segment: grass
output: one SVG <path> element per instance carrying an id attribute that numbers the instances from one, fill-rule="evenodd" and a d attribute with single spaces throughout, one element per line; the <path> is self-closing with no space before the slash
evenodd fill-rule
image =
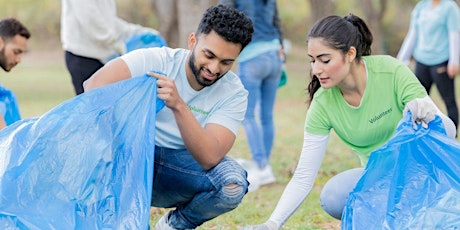
<path id="1" fill-rule="evenodd" d="M 287 70 L 288 74 L 288 83 L 279 90 L 275 107 L 276 137 L 271 161 L 277 181 L 276 183 L 262 187 L 254 192 L 246 195 L 239 207 L 206 223 L 197 229 L 235 229 L 239 226 L 262 223 L 268 219 L 285 187 L 292 175 L 297 163 L 302 145 L 304 120 L 307 109 L 305 102 L 307 98 L 305 91 L 308 80 L 307 75 L 307 60 L 305 56 L 305 47 L 300 46 L 292 49 L 292 53 L 288 54 Z M 23 62 L 9 73 L 2 76 L 1 83 L 13 90 L 17 96 L 21 112 L 23 117 L 39 116 L 68 99 L 72 98 L 74 94 L 69 75 L 65 67 L 62 53 L 58 50 L 50 52 L 33 51 L 25 56 Z M 337 173 L 353 167 L 359 166 L 359 159 L 332 133 L 326 155 L 312 191 L 306 200 L 285 224 L 283 229 L 340 229 L 340 222 L 327 215 L 319 206 L 319 195 L 322 187 L 328 179 Z M 241 129 L 234 146 L 228 155 L 236 158 L 241 157 L 249 159 L 250 155 L 243 128 Z M 166 210 L 162 209 L 154 209 L 151 215 L 151 225 L 153 226 Z M 433 95 L 435 102 L 440 102 L 438 94 L 434 91 Z"/>

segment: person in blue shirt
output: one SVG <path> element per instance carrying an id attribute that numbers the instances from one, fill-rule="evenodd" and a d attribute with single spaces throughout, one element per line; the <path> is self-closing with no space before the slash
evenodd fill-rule
<path id="1" fill-rule="evenodd" d="M 459 50 L 460 18 L 460 13 L 459 8 L 455 1 L 449 0 L 422 0 L 416 5 L 411 14 L 410 27 L 399 52 L 397 58 L 406 64 L 410 64 L 410 58 L 413 57 L 415 61 L 415 74 L 429 94 L 432 84 L 436 84 L 439 92 L 446 106 L 448 115 L 454 123 L 457 128 L 459 119 L 457 103 L 455 93 L 455 77 L 459 72 L 459 60 L 460 54 Z"/>
<path id="2" fill-rule="evenodd" d="M 254 191 L 260 186 L 275 182 L 276 180 L 269 163 L 275 135 L 274 120 L 274 115 L 273 111 L 278 87 L 280 80 L 284 58 L 282 46 L 282 36 L 281 21 L 278 12 L 276 0 L 220 0 L 221 4 L 231 6 L 243 12 L 253 21 L 255 30 L 253 38 L 251 42 L 242 52 L 238 58 L 238 74 L 243 84 L 249 93 L 247 110 L 243 124 L 246 136 L 250 149 L 253 161 L 238 159 L 239 161 L 248 172 L 248 180 L 250 183 L 249 191 Z"/>

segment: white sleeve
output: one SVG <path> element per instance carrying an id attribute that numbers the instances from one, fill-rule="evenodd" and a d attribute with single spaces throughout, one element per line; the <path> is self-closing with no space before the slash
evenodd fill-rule
<path id="1" fill-rule="evenodd" d="M 429 102 L 430 103 L 436 108 L 436 115 L 440 116 L 441 119 L 447 136 L 452 138 L 455 139 L 457 131 L 456 127 L 453 121 L 447 116 L 440 111 L 440 110 L 432 100 L 430 96 L 429 97 L 428 95 L 423 98 L 422 99 Z"/>
<path id="2" fill-rule="evenodd" d="M 449 60 L 448 64 L 451 65 L 457 66 L 459 65 L 460 51 L 459 47 L 460 41 L 460 32 L 458 31 L 452 31 L 454 32 L 449 32 Z"/>
<path id="3" fill-rule="evenodd" d="M 404 40 L 400 49 L 397 55 L 397 59 L 404 63 L 404 64 L 409 65 L 410 61 L 416 42 L 416 31 L 414 28 L 410 28 L 407 35 Z"/>
<path id="4" fill-rule="evenodd" d="M 287 220 L 297 209 L 306 198 L 312 189 L 316 177 L 324 156 L 329 137 L 329 135 L 315 135 L 304 132 L 304 141 L 300 158 L 296 169 L 293 176 L 284 191 L 278 203 L 269 220 L 275 222 L 280 228 Z"/>

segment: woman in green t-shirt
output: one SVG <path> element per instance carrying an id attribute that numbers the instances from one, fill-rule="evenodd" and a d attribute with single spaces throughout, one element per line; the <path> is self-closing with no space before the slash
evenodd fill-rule
<path id="1" fill-rule="evenodd" d="M 304 134 L 304 142 L 298 165 L 292 179 L 287 186 L 269 220 L 263 224 L 245 227 L 245 229 L 279 229 L 295 211 L 305 199 L 311 190 L 325 153 L 330 131 L 334 129 L 340 139 L 357 153 L 363 166 L 367 163 L 370 153 L 388 141 L 394 133 L 399 122 L 405 113 L 410 110 L 413 115 L 414 128 L 420 127 L 415 123 L 422 123 L 422 127 L 426 128 L 428 123 L 433 120 L 436 114 L 441 116 L 448 135 L 454 138 L 456 130 L 453 122 L 446 116 L 442 114 L 427 94 L 423 87 L 408 67 L 394 58 L 386 55 L 371 55 L 372 34 L 363 20 L 352 13 L 344 17 L 330 16 L 317 22 L 311 29 L 307 37 L 308 47 L 308 54 L 311 65 L 311 81 L 308 88 L 310 98 L 309 108 L 306 116 Z M 348 194 L 353 188 L 363 172 L 363 168 L 358 168 L 345 171 L 335 177 L 326 184 L 321 195 L 321 204 L 324 210 L 334 217 L 340 219 Z"/>

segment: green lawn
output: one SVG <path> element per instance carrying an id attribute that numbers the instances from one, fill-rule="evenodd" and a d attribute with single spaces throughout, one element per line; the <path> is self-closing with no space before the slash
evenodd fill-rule
<path id="1" fill-rule="evenodd" d="M 271 161 L 277 180 L 275 184 L 263 187 L 252 193 L 247 194 L 242 203 L 238 208 L 203 225 L 200 229 L 235 229 L 246 224 L 255 224 L 264 222 L 269 216 L 273 210 L 285 186 L 291 177 L 297 163 L 303 139 L 303 127 L 306 110 L 306 98 L 305 90 L 308 80 L 307 71 L 308 63 L 303 46 L 293 48 L 293 53 L 288 55 L 287 69 L 289 77 L 287 85 L 279 89 L 277 102 L 275 107 L 276 137 Z M 23 62 L 9 73 L 2 73 L 1 83 L 16 93 L 23 117 L 40 116 L 64 101 L 74 96 L 69 75 L 65 67 L 62 52 L 45 53 L 31 50 L 33 51 L 24 57 Z M 330 217 L 319 206 L 319 195 L 322 185 L 331 177 L 339 172 L 359 165 L 358 159 L 336 136 L 332 135 L 322 167 L 320 171 L 313 190 L 310 195 L 293 216 L 288 220 L 283 229 L 340 229 L 340 222 Z M 249 159 L 250 155 L 243 129 L 241 129 L 236 142 L 229 155 L 233 157 L 241 157 Z M 165 210 L 161 209 L 151 215 L 151 221 L 152 227 L 162 215 Z M 439 102 L 439 97 L 436 91 L 433 95 L 435 102 Z M 439 103 L 441 110 L 445 108 Z"/>

